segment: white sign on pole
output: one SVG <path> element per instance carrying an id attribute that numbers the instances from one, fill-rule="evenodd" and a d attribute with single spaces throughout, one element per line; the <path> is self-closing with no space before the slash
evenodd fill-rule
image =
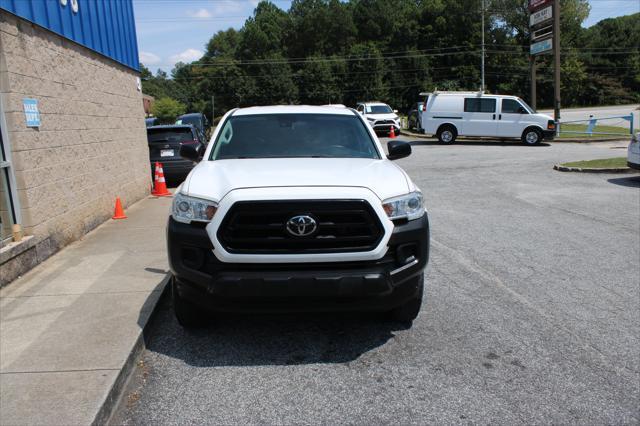
<path id="1" fill-rule="evenodd" d="M 535 12 L 530 15 L 530 28 L 538 24 L 546 21 L 552 19 L 552 6 L 550 6 Z"/>

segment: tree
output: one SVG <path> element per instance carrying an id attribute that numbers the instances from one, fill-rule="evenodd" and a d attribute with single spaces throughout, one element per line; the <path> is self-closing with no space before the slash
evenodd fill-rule
<path id="1" fill-rule="evenodd" d="M 173 124 L 178 116 L 184 114 L 186 110 L 186 106 L 174 99 L 168 97 L 164 97 L 156 100 L 152 105 L 151 112 L 162 124 Z"/>

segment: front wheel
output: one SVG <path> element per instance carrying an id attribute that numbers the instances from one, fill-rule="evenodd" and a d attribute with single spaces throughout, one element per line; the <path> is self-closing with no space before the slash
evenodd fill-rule
<path id="1" fill-rule="evenodd" d="M 539 144 L 542 140 L 542 133 L 540 130 L 533 128 L 527 128 L 523 133 L 521 139 L 524 144 L 531 145 L 535 145 Z"/>
<path id="2" fill-rule="evenodd" d="M 441 144 L 452 144 L 455 140 L 457 136 L 457 130 L 452 126 L 448 125 L 444 125 L 439 128 L 436 136 Z"/>
<path id="3" fill-rule="evenodd" d="M 389 318 L 392 320 L 401 322 L 410 323 L 417 317 L 421 309 L 424 289 L 424 274 L 420 280 L 416 296 L 401 306 L 395 308 L 389 312 Z"/>

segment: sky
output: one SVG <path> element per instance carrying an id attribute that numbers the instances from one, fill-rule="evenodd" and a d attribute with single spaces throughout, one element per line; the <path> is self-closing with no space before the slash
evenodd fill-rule
<path id="1" fill-rule="evenodd" d="M 168 72 L 177 61 L 190 62 L 201 57 L 208 41 L 215 32 L 231 27 L 239 29 L 251 14 L 260 0 L 133 0 L 140 59 L 154 74 L 159 67 Z M 640 12 L 640 0 L 589 0 L 591 11 L 589 18 L 585 21 L 584 26 L 588 27 L 603 19 Z M 290 8 L 291 0 L 270 0 L 284 10 Z"/>

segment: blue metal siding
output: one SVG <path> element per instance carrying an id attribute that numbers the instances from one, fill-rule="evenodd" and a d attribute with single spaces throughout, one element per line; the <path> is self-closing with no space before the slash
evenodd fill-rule
<path id="1" fill-rule="evenodd" d="M 66 6 L 62 6 L 60 0 L 0 0 L 0 8 L 34 23 L 106 56 L 129 67 L 139 71 L 138 51 L 132 0 L 78 0 L 78 12 L 74 13 L 71 6 L 72 0 L 68 0 Z"/>

